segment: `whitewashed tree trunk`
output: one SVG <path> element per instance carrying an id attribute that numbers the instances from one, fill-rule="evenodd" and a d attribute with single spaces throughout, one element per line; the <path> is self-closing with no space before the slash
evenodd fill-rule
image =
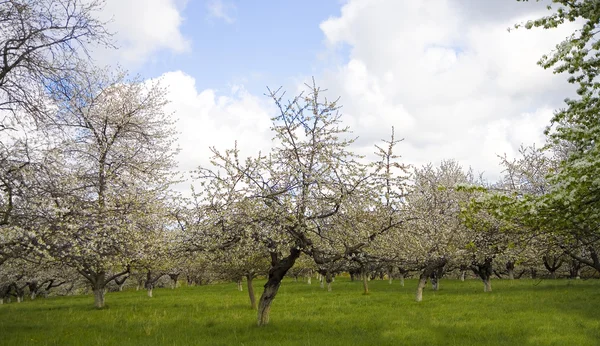
<path id="1" fill-rule="evenodd" d="M 367 271 L 366 270 L 362 270 L 363 286 L 363 290 L 364 290 L 363 294 L 369 294 L 368 283 L 369 280 Z"/>
<path id="2" fill-rule="evenodd" d="M 307 281 L 308 285 L 311 285 L 311 276 L 308 276 Z"/>
<path id="3" fill-rule="evenodd" d="M 20 296 L 15 297 L 17 298 L 17 303 L 21 303 L 22 301 L 22 297 Z"/>
<path id="4" fill-rule="evenodd" d="M 241 291 L 239 292 L 243 291 L 242 279 L 239 279 L 237 282 L 237 287 L 238 291 Z"/>
<path id="5" fill-rule="evenodd" d="M 151 298 L 153 297 L 153 289 L 152 287 L 148 287 L 147 290 L 147 296 Z"/>
<path id="6" fill-rule="evenodd" d="M 31 300 L 35 300 L 35 299 L 37 295 L 35 291 L 31 291 L 33 292 L 30 292 L 30 298 Z"/>
<path id="7" fill-rule="evenodd" d="M 466 270 L 461 270 L 460 279 L 460 281 L 464 282 L 465 280 L 466 274 Z"/>
<path id="8" fill-rule="evenodd" d="M 418 302 L 422 301 L 423 297 L 423 289 L 425 288 L 427 281 L 427 277 L 422 275 L 421 276 L 418 285 L 416 295 L 416 301 Z"/>
<path id="9" fill-rule="evenodd" d="M 484 292 L 491 292 L 492 290 L 491 281 L 488 277 L 488 279 L 483 281 L 484 285 Z"/>
<path id="10" fill-rule="evenodd" d="M 405 282 L 404 281 L 405 277 L 404 274 L 400 273 L 399 275 L 400 283 L 401 287 L 404 287 L 405 286 Z"/>
<path id="11" fill-rule="evenodd" d="M 332 291 L 332 287 L 331 282 L 328 282 L 327 285 L 327 289 L 330 293 Z"/>

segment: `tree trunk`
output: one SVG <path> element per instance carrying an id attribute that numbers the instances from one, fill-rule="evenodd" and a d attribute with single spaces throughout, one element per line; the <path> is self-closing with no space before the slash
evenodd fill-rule
<path id="1" fill-rule="evenodd" d="M 271 268 L 270 268 L 267 282 L 264 286 L 264 290 L 259 301 L 257 324 L 261 326 L 267 325 L 269 321 L 269 315 L 272 303 L 277 293 L 283 278 L 288 271 L 288 270 L 292 268 L 297 258 L 300 256 L 301 252 L 294 246 L 290 251 L 290 255 L 280 260 L 277 258 L 276 254 L 271 254 L 272 258 Z"/>
<path id="2" fill-rule="evenodd" d="M 480 263 L 474 262 L 472 263 L 471 268 L 474 273 L 480 277 L 484 285 L 484 292 L 492 292 L 491 285 L 491 281 L 490 279 L 493 273 L 493 269 L 492 264 L 493 259 L 489 257 L 485 258 L 483 263 L 479 262 Z"/>
<path id="3" fill-rule="evenodd" d="M 491 292 L 492 290 L 491 283 L 491 279 L 488 277 L 487 279 L 483 279 L 484 287 L 484 292 Z"/>
<path id="4" fill-rule="evenodd" d="M 31 291 L 30 294 L 30 298 L 31 300 L 35 300 L 37 296 L 36 291 Z"/>
<path id="5" fill-rule="evenodd" d="M 330 293 L 332 289 L 332 287 L 333 277 L 329 271 L 327 271 L 325 276 L 327 284 L 327 289 Z"/>
<path id="6" fill-rule="evenodd" d="M 169 274 L 169 276 L 171 280 L 172 283 L 171 288 L 174 289 L 177 287 L 178 279 L 178 278 L 180 274 L 176 273 L 178 274 Z"/>
<path id="7" fill-rule="evenodd" d="M 307 281 L 308 285 L 311 285 L 311 276 L 308 276 Z"/>
<path id="8" fill-rule="evenodd" d="M 92 287 L 94 295 L 94 304 L 97 309 L 102 309 L 105 305 L 105 296 L 106 288 L 105 290 L 106 281 L 105 283 L 106 276 L 104 272 L 100 272 L 95 274 L 88 273 L 86 277 L 92 283 Z"/>
<path id="9" fill-rule="evenodd" d="M 405 284 L 404 279 L 405 277 L 403 273 L 399 273 L 400 284 L 402 288 L 403 286 L 404 288 Z"/>
<path id="10" fill-rule="evenodd" d="M 425 288 L 427 281 L 427 275 L 425 275 L 421 274 L 420 277 L 417 289 L 416 296 L 416 300 L 417 302 L 421 302 L 423 298 L 423 289 Z"/>
<path id="11" fill-rule="evenodd" d="M 466 270 L 461 270 L 460 277 L 460 281 L 464 282 L 465 280 L 466 274 Z"/>
<path id="12" fill-rule="evenodd" d="M 362 269 L 361 272 L 362 273 L 363 285 L 364 292 L 363 293 L 364 295 L 368 295 L 369 294 L 368 283 L 368 274 L 366 270 L 367 269 Z"/>
<path id="13" fill-rule="evenodd" d="M 432 288 L 434 291 L 438 291 L 439 289 L 439 280 L 436 271 L 433 271 L 430 277 L 431 280 Z"/>
<path id="14" fill-rule="evenodd" d="M 510 280 L 514 280 L 514 275 L 515 263 L 512 261 L 508 261 L 505 266 L 508 272 L 509 281 Z"/>
<path id="15" fill-rule="evenodd" d="M 153 297 L 153 288 L 154 287 L 150 286 L 147 289 L 147 296 L 151 298 Z"/>
<path id="16" fill-rule="evenodd" d="M 101 288 L 97 287 L 96 289 L 95 287 L 93 291 L 94 295 L 94 304 L 96 308 L 100 309 L 104 307 L 105 303 L 105 292 L 104 288 Z"/>
<path id="17" fill-rule="evenodd" d="M 243 284 L 242 286 L 243 279 L 241 278 L 239 278 L 237 282 L 237 287 L 238 291 L 241 291 L 239 292 L 243 291 Z"/>
<path id="18" fill-rule="evenodd" d="M 250 301 L 251 309 L 256 310 L 257 308 L 256 299 L 253 286 L 253 274 L 249 274 L 246 276 L 247 280 L 247 288 L 249 296 Z"/>

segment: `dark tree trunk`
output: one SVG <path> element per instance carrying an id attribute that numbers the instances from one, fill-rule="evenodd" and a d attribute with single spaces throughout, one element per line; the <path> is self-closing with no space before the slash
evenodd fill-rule
<path id="1" fill-rule="evenodd" d="M 272 303 L 277 293 L 282 281 L 288 270 L 292 268 L 295 262 L 299 257 L 301 253 L 295 246 L 290 250 L 290 255 L 282 259 L 278 259 L 276 254 L 272 254 L 272 261 L 268 276 L 268 281 L 264 286 L 264 290 L 259 301 L 258 312 L 258 325 L 261 326 L 268 324 L 269 320 L 269 315 Z"/>
<path id="2" fill-rule="evenodd" d="M 156 276 L 153 276 L 152 271 L 148 270 L 146 274 L 145 289 L 146 287 L 148 297 L 153 297 L 153 289 L 158 281 L 163 275 L 164 277 L 164 273 L 157 273 Z"/>
<path id="3" fill-rule="evenodd" d="M 33 300 L 36 298 L 37 294 L 38 291 L 40 287 L 39 288 L 38 282 L 34 280 L 35 281 L 32 281 L 27 283 L 27 286 L 29 290 L 31 300 Z"/>
<path id="4" fill-rule="evenodd" d="M 477 262 L 474 261 L 471 266 L 472 271 L 481 278 L 484 285 L 484 292 L 492 292 L 491 283 L 491 277 L 493 273 L 493 269 L 492 265 L 493 259 L 489 257 L 484 259 L 483 263 Z"/>
<path id="5" fill-rule="evenodd" d="M 557 256 L 543 256 L 543 263 L 545 267 L 548 271 L 551 279 L 556 279 L 556 272 L 562 265 L 563 261 L 561 257 Z"/>
<path id="6" fill-rule="evenodd" d="M 115 278 L 114 280 L 115 282 L 118 286 L 118 290 L 121 291 L 122 291 L 125 283 L 129 276 L 130 275 L 125 275 L 119 278 Z"/>
<path id="7" fill-rule="evenodd" d="M 535 268 L 531 267 L 530 270 L 531 279 L 536 279 L 537 277 L 537 270 Z"/>
<path id="8" fill-rule="evenodd" d="M 580 279 L 580 276 L 582 264 L 581 262 L 575 259 L 572 259 L 569 263 L 569 278 L 572 279 Z"/>
<path id="9" fill-rule="evenodd" d="M 178 278 L 180 274 L 181 273 L 170 273 L 172 274 L 168 274 L 171 280 L 172 284 L 171 288 L 174 289 L 177 287 Z"/>
<path id="10" fill-rule="evenodd" d="M 333 280 L 333 278 L 332 274 L 328 271 L 327 270 L 325 277 L 325 278 L 327 285 L 327 290 L 330 292 L 332 289 L 331 284 Z"/>
<path id="11" fill-rule="evenodd" d="M 514 280 L 515 276 L 514 275 L 515 263 L 512 261 L 507 261 L 505 266 L 507 270 L 509 280 Z"/>

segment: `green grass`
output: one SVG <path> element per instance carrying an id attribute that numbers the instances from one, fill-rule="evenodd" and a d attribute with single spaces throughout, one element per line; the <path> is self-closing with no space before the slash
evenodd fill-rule
<path id="1" fill-rule="evenodd" d="M 256 315 L 248 306 L 247 292 L 238 292 L 234 284 L 154 290 L 154 298 L 147 298 L 144 291 L 130 291 L 106 294 L 107 309 L 94 310 L 92 296 L 60 297 L 0 305 L 0 344 L 7 345 L 387 345 L 600 345 L 600 280 L 569 281 L 493 280 L 493 292 L 484 294 L 480 281 L 442 280 L 440 292 L 425 290 L 423 303 L 414 303 L 413 296 L 417 281 L 407 280 L 406 287 L 381 281 L 370 281 L 371 295 L 362 295 L 362 283 L 340 278 L 333 285 L 333 292 L 320 289 L 318 285 L 288 280 L 284 282 L 272 307 L 270 325 L 260 328 L 255 325 Z M 263 288 L 256 284 L 257 294 Z"/>

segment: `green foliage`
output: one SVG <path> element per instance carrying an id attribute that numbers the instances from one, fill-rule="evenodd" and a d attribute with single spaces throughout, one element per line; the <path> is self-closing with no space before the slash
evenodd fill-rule
<path id="1" fill-rule="evenodd" d="M 19 304 L 13 303 L 0 306 L 1 344 L 6 345 L 399 345 L 595 345 L 600 338 L 600 313 L 596 307 L 600 304 L 600 284 L 597 280 L 577 281 L 556 280 L 539 282 L 530 280 L 494 280 L 495 292 L 483 294 L 479 280 L 444 280 L 440 292 L 427 289 L 428 299 L 420 304 L 412 301 L 417 280 L 406 280 L 406 287 L 380 280 L 370 281 L 371 295 L 362 295 L 362 283 L 339 277 L 334 284 L 332 293 L 317 286 L 285 279 L 282 284 L 271 324 L 262 328 L 255 327 L 255 312 L 247 306 L 247 292 L 238 292 L 233 284 L 155 290 L 155 298 L 147 298 L 144 292 L 128 291 L 108 294 L 109 307 L 98 312 L 90 306 L 91 296 L 40 299 Z"/>
<path id="2" fill-rule="evenodd" d="M 527 29 L 538 28 L 550 29 L 567 22 L 580 22 L 582 27 L 559 43 L 550 55 L 542 57 L 538 63 L 545 68 L 554 68 L 554 73 L 565 73 L 569 75 L 569 82 L 578 86 L 576 99 L 565 99 L 566 107 L 557 111 L 546 131 L 549 141 L 545 150 L 554 152 L 560 165 L 549 170 L 546 179 L 549 188 L 541 194 L 526 193 L 517 197 L 511 196 L 495 197 L 504 218 L 508 216 L 533 229 L 570 234 L 598 235 L 600 219 L 600 151 L 600 82 L 597 77 L 600 70 L 600 43 L 596 37 L 600 20 L 600 3 L 595 0 L 553 0 L 559 6 L 554 10 L 552 6 L 547 7 L 553 11 L 550 15 L 522 24 L 516 24 L 516 28 L 523 27 Z"/>

